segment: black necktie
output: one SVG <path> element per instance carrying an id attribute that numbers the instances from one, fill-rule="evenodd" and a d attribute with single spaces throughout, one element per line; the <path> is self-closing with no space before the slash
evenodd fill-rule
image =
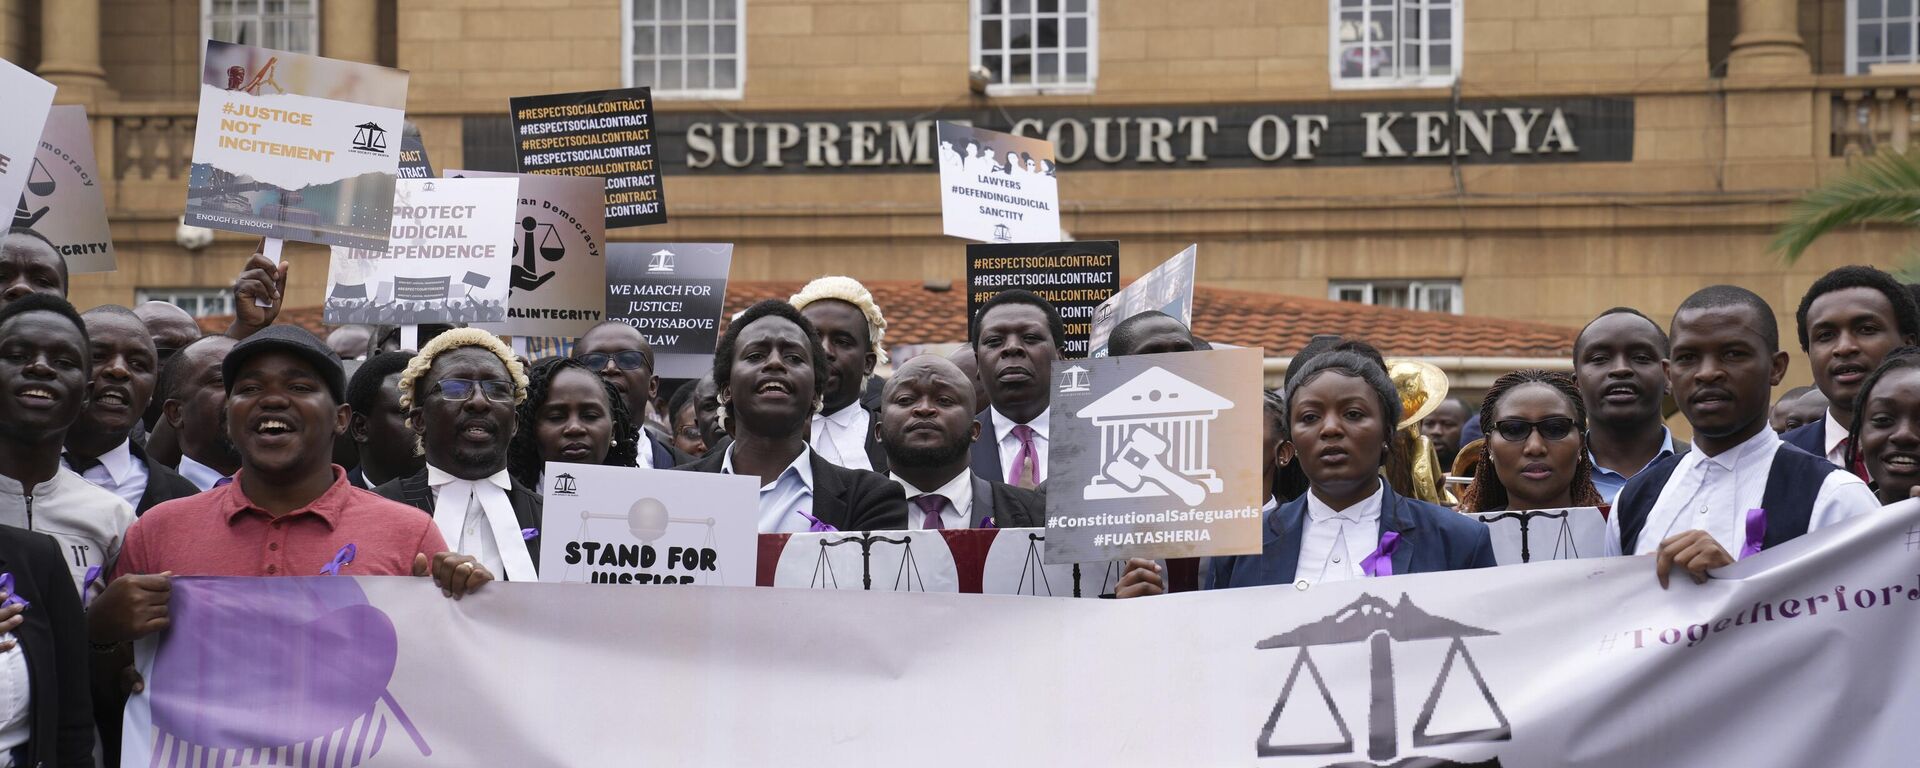
<path id="1" fill-rule="evenodd" d="M 78 474 L 83 474 L 90 469 L 101 466 L 102 464 L 98 457 L 82 457 L 74 454 L 68 453 L 65 457 L 70 467 Z"/>

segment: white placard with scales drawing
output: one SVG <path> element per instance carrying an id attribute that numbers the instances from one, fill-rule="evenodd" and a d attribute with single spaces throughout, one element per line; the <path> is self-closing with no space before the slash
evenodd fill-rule
<path id="1" fill-rule="evenodd" d="M 544 528 L 533 534 L 540 538 L 541 581 L 628 584 L 681 584 L 754 586 L 758 488 L 755 477 L 548 462 L 542 482 Z"/>
<path id="2" fill-rule="evenodd" d="M 1497 563 L 1503 566 L 1530 562 L 1602 557 L 1608 525 L 1597 506 L 1565 509 L 1475 513 L 1470 516 L 1488 524 Z"/>

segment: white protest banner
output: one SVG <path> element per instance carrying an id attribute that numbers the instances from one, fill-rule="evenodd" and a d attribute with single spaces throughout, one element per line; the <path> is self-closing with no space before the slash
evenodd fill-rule
<path id="1" fill-rule="evenodd" d="M 332 247 L 324 316 L 327 323 L 397 324 L 498 322 L 505 319 L 518 187 L 516 179 L 423 179 L 401 179 L 396 182 L 391 238 L 385 251 Z M 381 292 L 382 284 L 392 285 L 392 291 Z"/>
<path id="2" fill-rule="evenodd" d="M 201 64 L 200 98 L 186 208 L 186 224 L 274 238 L 374 250 L 383 249 L 388 239 L 409 75 L 402 70 L 209 40 Z"/>
<path id="3" fill-rule="evenodd" d="M 1124 573 L 1124 563 L 1049 564 L 1042 561 L 1046 530 L 1037 528 L 979 529 L 759 534 L 758 585 L 768 587 L 917 592 L 928 591 L 1062 597 L 1096 598 L 1113 592 Z"/>
<path id="4" fill-rule="evenodd" d="M 908 754 L 916 765 L 1135 765 L 1710 766 L 1909 765 L 1920 698 L 1920 657 L 1909 650 L 1920 625 L 1920 502 L 1910 501 L 1785 543 L 1718 572 L 1707 585 L 1656 586 L 1653 557 L 1590 559 L 1330 583 L 1300 591 L 1289 585 L 1117 601 L 783 589 L 611 590 L 585 585 L 494 583 L 457 602 L 420 580 L 395 577 L 175 578 L 168 629 L 127 712 L 123 767 L 272 763 L 278 765 L 625 765 L 639 760 L 671 764 L 821 766 L 893 762 Z M 928 713 L 1004 712 L 1010 705 L 1051 716 L 995 718 L 986 736 L 928 743 Z M 683 690 L 668 705 L 634 709 L 635 691 Z"/>
<path id="5" fill-rule="evenodd" d="M 756 573 L 758 484 L 754 478 L 735 475 L 547 462 L 543 479 L 543 528 L 540 532 L 541 581 L 552 582 L 623 584 L 693 584 L 719 586 L 754 586 Z"/>
<path id="6" fill-rule="evenodd" d="M 1051 413 L 1053 436 L 1049 458 L 1046 558 L 1049 563 L 1214 556 L 1259 553 L 1262 539 L 1261 508 L 1265 495 L 1259 458 L 1262 440 L 1261 352 L 1242 349 L 1088 359 L 1055 369 Z"/>
<path id="7" fill-rule="evenodd" d="M 479 326 L 496 333 L 523 336 L 550 335 L 576 337 L 604 318 L 605 268 L 604 179 L 593 177 L 524 174 L 449 169 L 444 174 L 450 178 L 512 178 L 520 180 L 510 284 L 511 290 L 505 322 Z"/>
<path id="8" fill-rule="evenodd" d="M 1540 561 L 1600 557 L 1604 554 L 1607 534 L 1607 520 L 1596 507 L 1476 513 L 1469 515 L 1489 525 L 1496 561 L 1503 565 Z"/>
<path id="9" fill-rule="evenodd" d="M 1123 320 L 1141 312 L 1152 310 L 1163 312 L 1191 328 L 1197 249 L 1197 244 L 1190 246 L 1147 273 L 1107 300 L 1094 310 L 1090 337 L 1091 357 L 1107 356 L 1107 341 L 1114 326 Z"/>
<path id="10" fill-rule="evenodd" d="M 93 150 L 93 135 L 83 107 L 76 105 L 57 105 L 51 109 L 12 221 L 12 227 L 32 229 L 46 237 L 64 259 L 70 273 L 115 271 L 116 263 L 104 198 Z"/>
<path id="11" fill-rule="evenodd" d="M 713 353 L 717 345 L 733 248 L 730 243 L 619 243 L 608 246 L 606 316 L 632 325 L 644 335 L 654 354 L 653 373 L 664 378 L 699 378 L 712 370 Z"/>
<path id="12" fill-rule="evenodd" d="M 985 242 L 1052 242 L 1062 240 L 1053 147 L 1048 141 L 944 122 L 938 124 L 940 179 L 942 189 L 943 231 L 947 235 Z"/>
<path id="13" fill-rule="evenodd" d="M 0 99 L 7 107 L 7 119 L 0 122 L 0 199 L 17 199 L 28 180 L 56 90 L 55 86 L 10 62 L 0 59 Z"/>

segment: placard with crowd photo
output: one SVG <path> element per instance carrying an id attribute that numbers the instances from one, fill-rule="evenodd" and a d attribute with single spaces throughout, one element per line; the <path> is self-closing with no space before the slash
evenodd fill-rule
<path id="1" fill-rule="evenodd" d="M 632 324 L 646 338 L 654 354 L 653 372 L 664 378 L 698 378 L 711 371 L 720 326 L 733 247 L 731 243 L 617 243 L 608 247 L 606 316 Z"/>
<path id="2" fill-rule="evenodd" d="M 605 226 L 610 229 L 667 223 L 650 91 L 647 86 L 622 89 L 517 97 L 510 101 L 518 170 L 525 173 L 604 177 L 605 181 Z"/>
<path id="3" fill-rule="evenodd" d="M 409 75 L 402 70 L 212 40 L 208 40 L 201 66 L 200 99 L 186 206 L 186 224 L 273 238 L 372 250 L 383 250 L 389 233 Z"/>
<path id="4" fill-rule="evenodd" d="M 416 325 L 426 323 L 465 323 L 498 322 L 505 320 L 515 227 L 513 221 L 518 204 L 518 180 L 510 178 L 459 178 L 451 179 L 400 179 L 396 185 L 391 238 L 385 251 L 333 247 L 324 308 L 324 320 L 330 324 Z"/>
<path id="5" fill-rule="evenodd" d="M 748 476 L 548 462 L 542 480 L 544 529 L 539 530 L 542 582 L 755 586 L 759 543 L 756 527 L 758 481 Z"/>
<path id="6" fill-rule="evenodd" d="M 1119 243 L 1115 241 L 1068 242 L 997 244 L 970 244 L 967 248 L 967 270 L 969 339 L 980 307 L 1000 291 L 1015 288 L 1030 290 L 1051 302 L 1061 315 L 1066 331 L 1064 341 L 1068 358 L 1088 357 L 1091 318 L 1097 306 L 1115 294 L 1119 287 Z"/>
<path id="7" fill-rule="evenodd" d="M 0 122 L 0 199 L 16 199 L 27 182 L 56 90 L 54 85 L 7 61 L 0 59 L 0 99 L 7 107 L 7 119 Z"/>
<path id="8" fill-rule="evenodd" d="M 46 237 L 65 261 L 71 273 L 115 271 L 117 265 L 105 203 L 93 149 L 93 135 L 83 107 L 76 105 L 60 105 L 52 107 L 12 220 L 12 227 L 32 229 Z"/>
<path id="9" fill-rule="evenodd" d="M 1606 548 L 1607 522 L 1597 507 L 1470 513 L 1472 517 L 1488 525 L 1496 561 L 1500 566 L 1543 561 L 1602 557 Z"/>
<path id="10" fill-rule="evenodd" d="M 1107 341 L 1113 328 L 1122 320 L 1145 311 L 1160 311 L 1178 320 L 1187 327 L 1192 328 L 1193 296 L 1197 250 L 1197 244 L 1190 246 L 1145 274 L 1098 306 L 1093 312 L 1090 335 L 1091 357 L 1106 357 Z"/>
<path id="11" fill-rule="evenodd" d="M 1055 159 L 1051 142 L 942 121 L 937 129 L 944 234 L 988 243 L 1029 243 L 1061 241 Z"/>
<path id="12" fill-rule="evenodd" d="M 501 335 L 577 337 L 604 318 L 606 274 L 604 207 L 604 178 L 463 170 L 446 170 L 448 178 L 511 178 L 519 180 L 519 200 L 514 216 L 512 262 L 509 272 L 510 293 L 504 322 L 480 324 L 485 329 Z"/>
<path id="13" fill-rule="evenodd" d="M 1097 358 L 1056 365 L 1053 374 L 1045 560 L 1052 563 L 1195 557 L 1258 553 L 1261 549 L 1261 508 L 1268 491 L 1262 487 L 1262 353 L 1256 349 L 1227 350 Z"/>

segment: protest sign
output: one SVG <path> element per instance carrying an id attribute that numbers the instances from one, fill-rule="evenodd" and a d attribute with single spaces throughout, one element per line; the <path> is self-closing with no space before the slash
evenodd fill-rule
<path id="1" fill-rule="evenodd" d="M 1261 484 L 1262 409 L 1261 354 L 1255 349 L 1098 358 L 1055 367 L 1045 557 L 1051 563 L 1210 556 L 1256 553 L 1261 549 L 1261 504 L 1268 492 Z"/>
<path id="2" fill-rule="evenodd" d="M 28 181 L 55 93 L 56 86 L 9 62 L 0 58 L 0 98 L 7 106 L 7 120 L 0 122 L 0 199 L 17 199 Z"/>
<path id="3" fill-rule="evenodd" d="M 403 179 L 412 178 L 430 178 L 434 175 L 429 158 L 419 136 L 413 133 L 403 134 L 398 171 L 398 177 Z"/>
<path id="4" fill-rule="evenodd" d="M 1476 513 L 1469 515 L 1488 525 L 1497 562 L 1502 565 L 1553 560 L 1601 557 L 1607 549 L 1607 521 L 1597 507 Z"/>
<path id="5" fill-rule="evenodd" d="M 1053 147 L 1048 141 L 944 122 L 938 124 L 940 179 L 942 189 L 943 231 L 947 235 L 985 242 L 1045 243 L 1061 240 Z"/>
<path id="6" fill-rule="evenodd" d="M 910 754 L 918 765 L 1140 765 L 1707 766 L 1906 765 L 1911 758 L 1911 724 L 1920 713 L 1920 656 L 1908 651 L 1920 625 L 1920 580 L 1915 568 L 1920 502 L 1909 501 L 1799 538 L 1717 571 L 1709 584 L 1656 585 L 1653 557 L 1592 559 L 1293 586 L 1234 589 L 1126 601 L 1026 599 L 1012 596 L 878 593 L 840 589 L 607 590 L 588 585 L 493 583 L 463 601 L 448 600 L 424 580 L 396 577 L 174 578 L 167 631 L 141 646 L 144 689 L 126 708 L 124 767 L 300 763 L 304 765 L 452 765 L 617 765 L 631 763 L 638 743 L 652 762 L 706 765 L 837 766 Z M 929 701 L 946 713 L 1002 711 L 1012 697 L 1028 710 L 1066 716 L 995 719 L 990 738 L 956 738 L 927 749 Z M 696 677 L 697 692 L 635 716 L 634 694 Z M 795 716 L 813 712 L 858 712 L 853 719 Z M 1034 650 L 1069 637 L 1071 653 Z M 1165 706 L 1115 706 L 1147 695 Z"/>
<path id="7" fill-rule="evenodd" d="M 668 378 L 698 378 L 711 370 L 713 353 L 717 343 L 733 246 L 727 243 L 622 243 L 610 245 L 607 266 L 606 316 L 635 326 L 647 339 L 654 353 L 654 374 Z"/>
<path id="8" fill-rule="evenodd" d="M 12 227 L 32 229 L 46 237 L 64 259 L 71 273 L 115 271 L 116 259 L 100 180 L 93 150 L 93 136 L 83 106 L 59 104 L 50 111 L 12 220 Z"/>
<path id="9" fill-rule="evenodd" d="M 758 481 L 751 477 L 725 474 L 674 472 L 639 468 L 547 462 L 542 482 L 544 527 L 540 531 L 541 581 L 606 584 L 689 584 L 723 586 L 753 586 L 756 574 Z"/>
<path id="10" fill-rule="evenodd" d="M 578 336 L 604 318 L 603 293 L 606 279 L 604 210 L 601 204 L 604 180 L 598 178 L 459 170 L 447 170 L 448 178 L 518 178 L 519 196 L 510 273 L 510 293 L 505 322 L 484 324 L 484 329 L 501 334 Z"/>
<path id="11" fill-rule="evenodd" d="M 1087 358 L 1093 310 L 1119 290 L 1119 245 L 1117 241 L 1002 244 L 969 244 L 967 270 L 969 339 L 981 305 L 1001 291 L 1014 288 L 1029 289 L 1055 305 L 1066 327 L 1065 349 L 1069 358 Z"/>
<path id="12" fill-rule="evenodd" d="M 524 173 L 602 177 L 605 182 L 605 227 L 611 229 L 666 223 L 667 219 L 649 88 L 640 87 L 513 98 L 511 108 L 518 170 Z"/>
<path id="13" fill-rule="evenodd" d="M 1190 246 L 1142 276 L 1098 306 L 1093 312 L 1089 343 L 1091 350 L 1090 358 L 1107 356 L 1107 341 L 1114 326 L 1129 317 L 1148 310 L 1160 311 L 1176 319 L 1191 329 L 1197 245 Z"/>
<path id="14" fill-rule="evenodd" d="M 512 221 L 518 206 L 518 181 L 511 178 L 468 179 L 401 179 L 396 182 L 391 238 L 385 251 L 333 247 L 324 314 L 326 323 L 400 324 L 501 322 L 506 317 L 508 275 L 517 231 Z M 378 300 L 368 300 L 367 285 L 381 286 Z"/>
<path id="15" fill-rule="evenodd" d="M 1060 597 L 1096 598 L 1113 592 L 1124 573 L 1124 562 L 1073 564 L 1048 564 L 1041 557 L 1046 531 L 1038 528 L 981 529 L 759 534 L 758 586 L 770 587 L 919 592 L 934 591 Z"/>
<path id="16" fill-rule="evenodd" d="M 388 238 L 399 153 L 397 138 L 403 123 L 409 73 L 395 69 L 209 40 L 202 60 L 200 98 L 186 208 L 186 224 L 274 238 L 372 250 L 383 249 Z"/>

